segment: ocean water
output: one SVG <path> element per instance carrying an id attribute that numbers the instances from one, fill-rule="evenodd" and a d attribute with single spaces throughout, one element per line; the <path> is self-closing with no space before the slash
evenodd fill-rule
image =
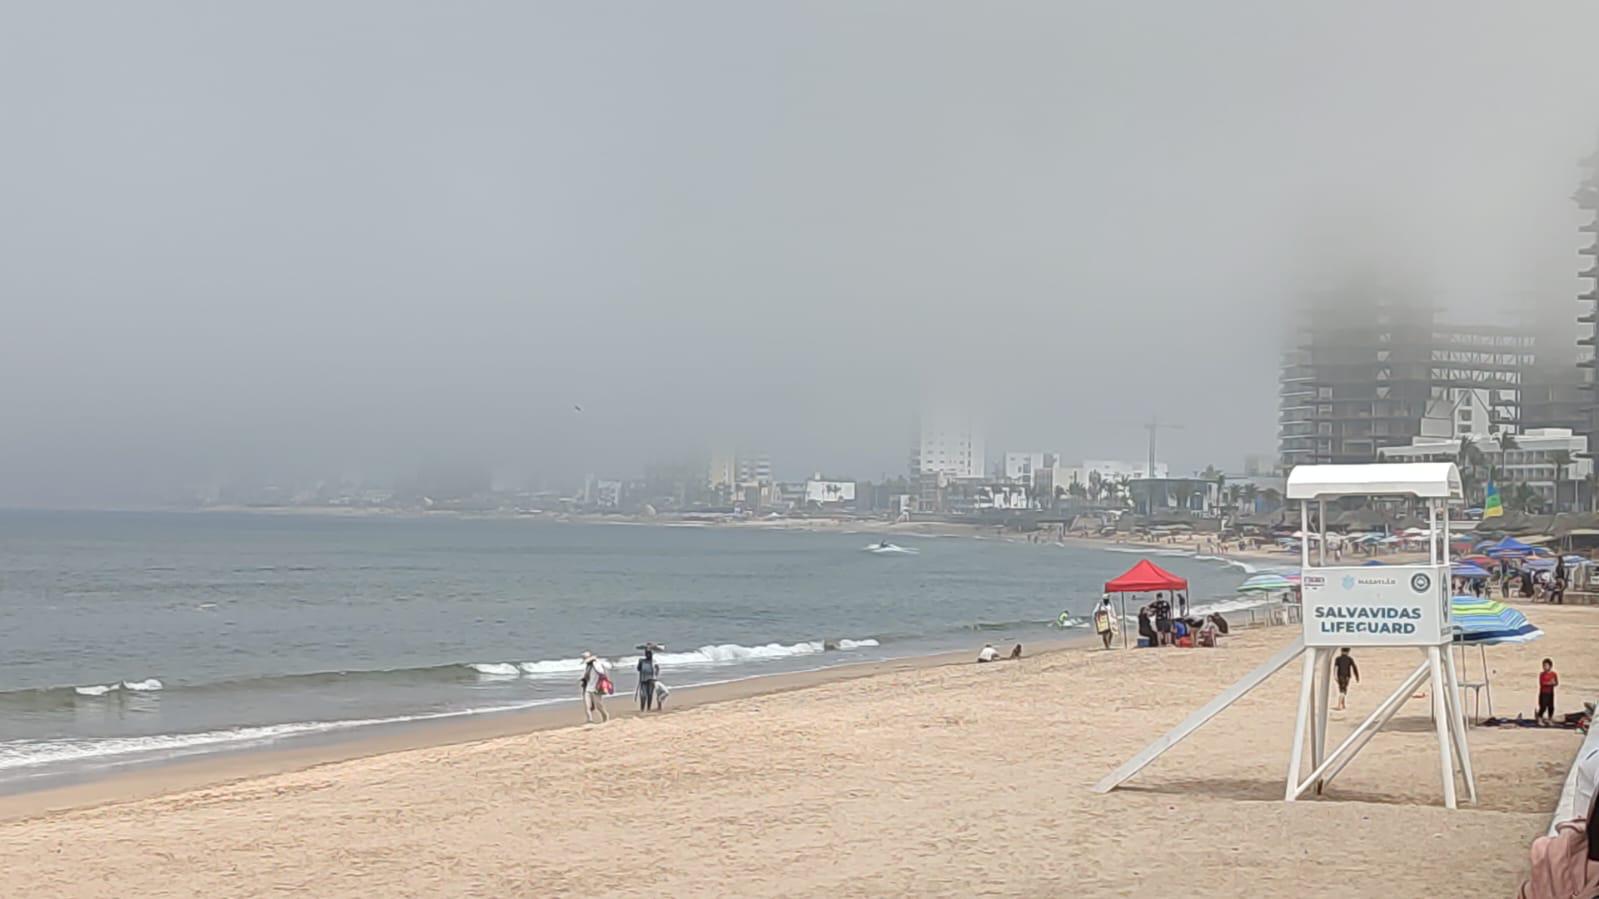
<path id="1" fill-rule="evenodd" d="M 896 536 L 894 542 L 916 552 L 874 553 L 869 535 L 748 529 L 423 518 L 350 518 L 207 513 L 111 513 L 0 511 L 0 783 L 406 722 L 564 703 L 575 703 L 582 651 L 589 650 L 617 662 L 617 702 L 628 702 L 638 643 L 664 643 L 663 680 L 673 687 L 786 671 L 1059 637 L 1061 611 L 1086 620 L 1104 581 L 1132 564 L 1131 554 L 988 539 Z M 1218 561 L 1170 556 L 1158 561 L 1191 580 L 1193 600 L 1229 595 L 1245 574 Z"/>

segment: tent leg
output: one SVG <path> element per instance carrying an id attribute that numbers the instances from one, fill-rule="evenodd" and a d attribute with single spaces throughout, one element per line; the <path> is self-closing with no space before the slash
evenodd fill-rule
<path id="1" fill-rule="evenodd" d="M 1318 679 L 1316 709 L 1313 725 L 1312 766 L 1319 769 L 1324 763 L 1329 709 L 1331 670 L 1333 655 L 1332 649 L 1320 649 L 1318 653 L 1317 675 Z M 1321 784 L 1317 783 L 1317 792 L 1321 793 Z"/>
<path id="2" fill-rule="evenodd" d="M 1460 694 L 1458 672 L 1453 655 L 1446 657 L 1447 663 L 1445 672 L 1449 688 L 1446 694 L 1449 700 L 1450 721 L 1454 738 L 1454 747 L 1458 762 L 1465 781 L 1469 801 L 1473 804 L 1477 804 L 1477 791 L 1472 762 L 1470 756 L 1464 717 L 1463 698 Z"/>
<path id="3" fill-rule="evenodd" d="M 1448 701 L 1444 692 L 1447 688 L 1444 681 L 1440 651 L 1437 646 L 1426 647 L 1432 696 L 1433 715 L 1438 743 L 1440 767 L 1445 807 L 1451 809 L 1457 808 L 1455 775 L 1451 749 L 1451 738 L 1448 720 Z"/>
<path id="4" fill-rule="evenodd" d="M 1284 799 L 1290 802 L 1295 799 L 1301 770 L 1307 727 L 1313 701 L 1313 689 L 1316 666 L 1320 650 L 1314 649 L 1305 653 L 1299 699 L 1296 714 L 1293 740 Z"/>
<path id="5" fill-rule="evenodd" d="M 1331 754 L 1319 769 L 1311 773 L 1310 779 L 1296 788 L 1300 795 L 1314 782 L 1319 781 L 1324 788 L 1341 771 L 1387 723 L 1405 703 L 1429 673 L 1428 665 L 1424 662 L 1359 725 Z"/>
<path id="6" fill-rule="evenodd" d="M 1162 754 L 1303 653 L 1305 649 L 1302 637 L 1295 640 L 1185 719 L 1173 729 L 1147 746 L 1137 754 L 1097 783 L 1093 789 L 1098 793 L 1108 792 L 1127 780 Z"/>

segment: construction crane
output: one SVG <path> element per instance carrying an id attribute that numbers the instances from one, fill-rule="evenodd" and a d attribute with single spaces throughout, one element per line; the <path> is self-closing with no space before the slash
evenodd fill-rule
<path id="1" fill-rule="evenodd" d="M 1183 425 L 1160 422 L 1157 416 L 1153 416 L 1143 427 L 1149 432 L 1146 476 L 1151 478 L 1156 477 L 1156 462 L 1157 434 L 1161 429 L 1172 430 L 1179 430 L 1184 429 Z"/>

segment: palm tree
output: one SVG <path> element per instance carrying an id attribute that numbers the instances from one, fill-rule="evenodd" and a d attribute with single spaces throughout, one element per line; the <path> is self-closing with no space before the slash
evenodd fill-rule
<path id="1" fill-rule="evenodd" d="M 1259 495 L 1264 499 L 1274 508 L 1280 507 L 1281 499 L 1281 494 L 1276 488 L 1268 487 Z"/>
<path id="2" fill-rule="evenodd" d="M 1555 471 L 1555 478 L 1554 511 L 1557 513 L 1561 511 L 1561 485 L 1575 462 L 1570 452 L 1566 450 L 1557 450 L 1550 455 Z M 1573 497 L 1572 507 L 1576 507 L 1576 498 Z"/>
<path id="3" fill-rule="evenodd" d="M 1189 504 L 1196 491 L 1193 485 L 1185 481 L 1179 481 L 1173 488 L 1172 492 L 1179 508 L 1185 511 L 1189 510 Z"/>
<path id="4" fill-rule="evenodd" d="M 1469 500 L 1474 497 L 1483 480 L 1479 476 L 1483 467 L 1486 467 L 1486 456 L 1476 444 L 1473 438 L 1468 435 L 1461 438 L 1455 461 L 1461 473 L 1463 492 Z"/>
<path id="5" fill-rule="evenodd" d="M 1249 509 L 1250 513 L 1254 513 L 1256 500 L 1259 495 L 1259 489 L 1254 483 L 1246 483 L 1241 491 L 1244 501 Z"/>

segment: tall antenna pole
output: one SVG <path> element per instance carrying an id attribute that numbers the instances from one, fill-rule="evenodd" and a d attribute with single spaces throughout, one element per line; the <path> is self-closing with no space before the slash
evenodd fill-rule
<path id="1" fill-rule="evenodd" d="M 1158 417 L 1153 416 L 1146 426 L 1149 433 L 1147 465 L 1145 476 L 1151 478 L 1155 477 L 1156 467 L 1156 451 L 1157 433 L 1159 426 Z"/>

